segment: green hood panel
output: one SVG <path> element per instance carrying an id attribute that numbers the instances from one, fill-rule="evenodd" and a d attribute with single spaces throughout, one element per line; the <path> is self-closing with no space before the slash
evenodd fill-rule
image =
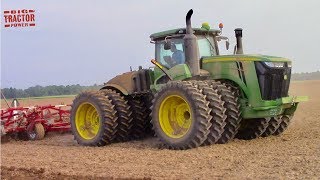
<path id="1" fill-rule="evenodd" d="M 257 61 L 274 62 L 292 62 L 289 59 L 280 57 L 263 55 L 220 55 L 222 56 L 217 56 L 207 57 L 203 58 L 203 63 L 217 62 L 228 61 Z"/>

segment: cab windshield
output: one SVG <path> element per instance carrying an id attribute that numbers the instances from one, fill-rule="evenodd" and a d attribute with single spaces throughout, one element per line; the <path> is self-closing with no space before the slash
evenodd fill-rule
<path id="1" fill-rule="evenodd" d="M 181 38 L 177 38 L 175 39 L 171 39 L 172 45 L 171 49 L 167 50 L 164 49 L 164 40 L 156 42 L 156 49 L 155 56 L 157 61 L 168 68 L 170 68 L 178 64 L 182 64 L 185 63 L 185 56 L 184 52 L 185 52 L 184 48 L 183 39 Z M 207 56 L 213 56 L 217 55 L 217 53 L 213 39 L 213 37 L 211 36 L 197 35 L 197 39 L 199 50 L 200 57 L 199 58 Z"/>

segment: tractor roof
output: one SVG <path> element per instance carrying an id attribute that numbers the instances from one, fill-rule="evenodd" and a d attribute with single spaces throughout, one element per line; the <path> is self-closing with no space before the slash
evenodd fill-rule
<path id="1" fill-rule="evenodd" d="M 176 28 L 178 29 L 174 29 L 160 32 L 156 33 L 150 35 L 151 40 L 155 40 L 165 38 L 167 36 L 179 34 L 185 34 L 186 32 L 186 28 Z M 210 29 L 209 31 L 205 29 L 201 28 L 193 28 L 195 34 L 204 34 L 209 32 L 210 34 L 214 34 L 216 35 L 222 31 L 215 29 Z"/>

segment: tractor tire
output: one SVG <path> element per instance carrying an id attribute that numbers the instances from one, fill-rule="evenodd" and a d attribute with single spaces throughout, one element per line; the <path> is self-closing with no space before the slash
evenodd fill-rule
<path id="1" fill-rule="evenodd" d="M 241 95 L 241 93 L 239 87 L 236 86 L 238 85 L 234 85 L 236 84 L 232 82 L 227 80 L 220 80 L 220 83 L 223 84 L 233 92 L 234 92 L 236 97 L 240 97 Z"/>
<path id="2" fill-rule="evenodd" d="M 71 115 L 70 121 L 71 125 L 71 129 L 75 139 L 80 145 L 91 146 L 103 146 L 110 143 L 114 141 L 115 135 L 117 132 L 117 119 L 116 115 L 117 111 L 115 110 L 113 105 L 111 99 L 107 96 L 101 91 L 87 91 L 81 93 L 74 99 L 71 110 Z"/>
<path id="3" fill-rule="evenodd" d="M 117 129 L 115 140 L 119 142 L 124 142 L 130 140 L 129 132 L 130 133 L 132 126 L 132 119 L 131 115 L 132 113 L 128 104 L 128 101 L 125 100 L 123 95 L 113 90 L 109 89 L 104 89 L 106 90 L 100 90 L 111 100 L 111 104 L 114 105 L 114 109 L 116 110 L 117 124 L 118 124 Z"/>
<path id="4" fill-rule="evenodd" d="M 226 124 L 225 119 L 228 117 L 225 115 L 226 109 L 223 105 L 224 105 L 224 101 L 222 101 L 221 97 L 218 93 L 218 90 L 206 83 L 201 81 L 191 81 L 194 85 L 198 87 L 198 88 L 202 93 L 202 94 L 206 96 L 206 99 L 209 103 L 208 107 L 211 109 L 210 116 L 211 114 L 212 118 L 210 121 L 212 125 L 210 128 L 210 132 L 207 137 L 208 138 L 204 141 L 203 145 L 209 145 L 217 143 L 217 142 L 221 137 L 222 133 L 224 132 L 224 128 Z"/>
<path id="5" fill-rule="evenodd" d="M 238 102 L 238 97 L 236 94 L 236 92 L 232 91 L 231 87 L 228 86 L 228 84 L 222 84 L 217 81 L 211 80 L 206 82 L 213 88 L 218 90 L 218 94 L 221 95 L 221 98 L 224 103 L 224 108 L 226 109 L 225 113 L 226 117 L 225 121 L 226 123 L 224 130 L 220 138 L 217 142 L 217 143 L 222 144 L 224 144 L 228 142 L 234 138 L 238 131 L 242 119 L 240 115 L 241 113 L 240 109 L 240 105 Z"/>
<path id="6" fill-rule="evenodd" d="M 44 127 L 41 123 L 37 123 L 32 126 L 34 127 L 30 127 L 33 125 L 30 124 L 27 128 L 27 133 L 28 139 L 32 141 L 39 140 L 43 139 L 45 135 L 45 131 Z"/>
<path id="7" fill-rule="evenodd" d="M 152 131 L 151 117 L 152 119 L 151 115 L 152 111 L 151 106 L 152 108 L 152 102 L 154 98 L 153 94 L 151 93 L 149 93 L 143 96 L 143 98 L 144 102 L 146 106 L 147 107 L 146 112 L 148 115 L 146 122 L 145 134 L 148 136 L 153 136 L 155 135 L 153 129 Z"/>
<path id="8" fill-rule="evenodd" d="M 265 131 L 261 136 L 263 137 L 267 137 L 273 135 L 275 131 L 279 128 L 281 121 L 281 117 L 272 117 L 269 122 L 269 124 Z"/>
<path id="9" fill-rule="evenodd" d="M 258 118 L 256 119 L 249 119 L 243 120 L 243 121 L 237 135 L 236 136 L 238 139 L 249 140 L 257 138 L 261 136 L 265 131 L 269 124 L 270 118 Z"/>
<path id="10" fill-rule="evenodd" d="M 281 117 L 281 118 L 279 126 L 275 132 L 274 131 L 273 135 L 279 135 L 283 133 L 287 128 L 289 125 L 292 118 L 292 116 L 286 115 L 282 116 Z"/>
<path id="11" fill-rule="evenodd" d="M 152 121 L 153 129 L 156 135 L 166 148 L 181 150 L 193 148 L 200 146 L 207 138 L 210 132 L 211 122 L 210 122 L 212 118 L 210 114 L 211 109 L 208 107 L 209 103 L 204 95 L 193 85 L 189 82 L 179 81 L 171 81 L 163 86 L 161 90 L 156 94 L 153 101 L 152 114 Z"/>
<path id="12" fill-rule="evenodd" d="M 138 96 L 132 97 L 133 96 L 128 96 L 127 98 L 130 109 L 132 112 L 133 123 L 130 134 L 130 138 L 133 140 L 144 138 L 146 135 L 146 131 L 149 118 L 149 113 L 147 109 L 146 105 L 142 96 Z"/>

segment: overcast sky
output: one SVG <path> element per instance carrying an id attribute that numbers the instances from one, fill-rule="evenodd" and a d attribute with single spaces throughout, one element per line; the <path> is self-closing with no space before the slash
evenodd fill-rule
<path id="1" fill-rule="evenodd" d="M 235 0 L 206 1 L 182 0 L 149 0 L 129 1 L 93 0 L 1 0 L 1 23 L 3 19 L 3 10 L 20 9 L 34 9 L 36 13 L 36 28 L 5 28 L 1 25 L 1 87 L 8 87 L 25 88 L 36 85 L 65 85 L 72 84 L 91 85 L 95 83 L 100 84 L 118 74 L 128 71 L 131 65 L 135 70 L 140 65 L 147 67 L 151 66 L 150 60 L 154 57 L 154 45 L 149 43 L 149 35 L 155 32 L 185 26 L 185 14 L 191 8 L 195 9 L 192 19 L 193 27 L 200 27 L 202 22 L 207 22 L 215 29 L 221 21 L 224 25 L 223 34 L 231 39 L 232 48 L 234 44 L 234 29 L 240 26 L 244 29 L 243 33 L 244 51 L 248 54 L 265 54 L 285 57 L 293 59 L 293 72 L 310 72 L 320 70 L 319 46 L 320 40 L 320 0 L 247 0 L 243 1 Z M 225 54 L 231 54 L 233 51 L 224 51 Z"/>

